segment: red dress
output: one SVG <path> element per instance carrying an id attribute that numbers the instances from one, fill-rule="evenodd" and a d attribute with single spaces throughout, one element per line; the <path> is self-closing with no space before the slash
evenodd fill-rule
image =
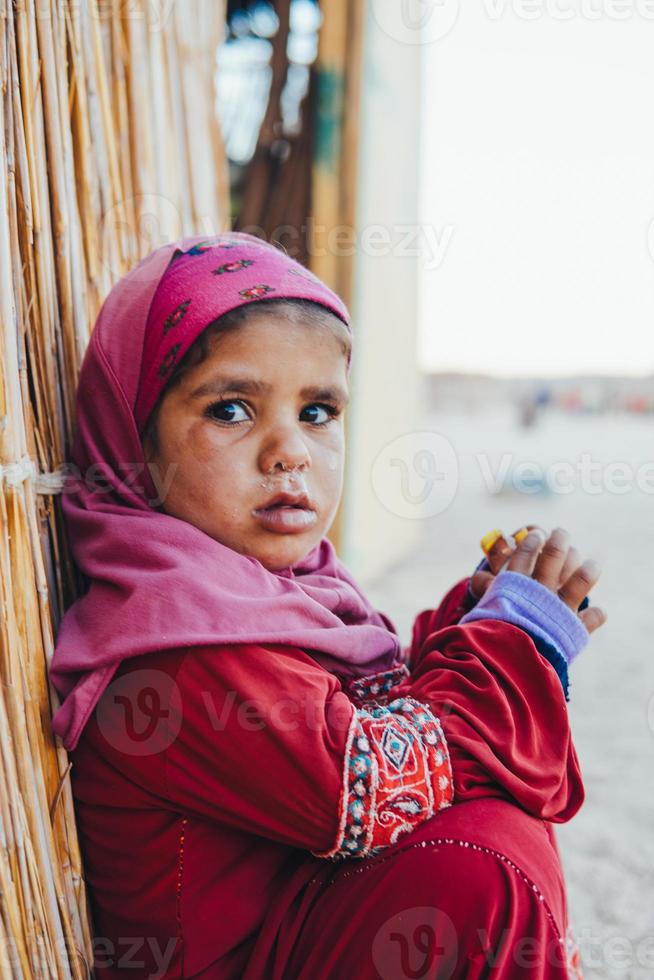
<path id="1" fill-rule="evenodd" d="M 525 633 L 512 625 L 488 620 L 457 626 L 466 580 L 452 589 L 438 610 L 421 612 L 414 625 L 409 671 L 356 683 L 341 681 L 303 651 L 287 646 L 196 647 L 143 655 L 123 662 L 70 755 L 78 825 L 95 928 L 96 977 L 315 980 L 346 978 L 560 978 L 577 975 L 566 949 L 567 915 L 563 877 L 551 824 L 571 818 L 583 802 L 583 788 L 559 678 Z M 370 704 L 402 704 L 400 697 L 427 705 L 442 722 L 453 770 L 453 803 L 369 856 L 333 861 L 320 856 L 339 846 L 355 848 L 368 830 L 343 771 L 355 720 L 369 720 Z M 398 816 L 389 810 L 379 821 L 376 832 Z M 438 753 L 437 737 L 428 731 L 427 750 Z M 404 751 L 400 730 L 389 754 Z M 406 814 L 415 798 L 407 794 Z"/>

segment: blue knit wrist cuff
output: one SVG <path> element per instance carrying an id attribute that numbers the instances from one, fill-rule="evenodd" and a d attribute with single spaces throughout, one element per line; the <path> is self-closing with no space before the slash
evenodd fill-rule
<path id="1" fill-rule="evenodd" d="M 566 701 L 569 702 L 569 683 L 568 666 L 564 657 L 555 647 L 537 636 L 530 634 L 532 640 L 538 651 L 551 665 L 557 674 L 561 683 Z"/>

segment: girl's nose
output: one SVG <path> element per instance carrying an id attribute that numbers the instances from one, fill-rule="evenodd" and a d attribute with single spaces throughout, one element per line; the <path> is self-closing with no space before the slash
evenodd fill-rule
<path id="1" fill-rule="evenodd" d="M 311 458 L 306 444 L 300 432 L 291 427 L 278 427 L 275 432 L 270 434 L 261 451 L 259 462 L 261 471 L 266 474 L 271 473 L 278 469 L 284 470 L 300 468 L 308 468 L 311 464 Z"/>

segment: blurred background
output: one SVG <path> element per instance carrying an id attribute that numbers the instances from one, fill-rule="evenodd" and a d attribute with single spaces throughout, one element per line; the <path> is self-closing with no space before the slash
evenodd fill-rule
<path id="1" fill-rule="evenodd" d="M 654 81 L 654 21 L 643 5 L 533 4 L 383 3 L 330 5 L 326 13 L 309 0 L 291 0 L 286 29 L 282 4 L 231 3 L 218 74 L 219 107 L 228 152 L 235 227 L 259 226 L 342 289 L 355 321 L 353 400 L 348 422 L 349 456 L 343 504 L 332 535 L 344 559 L 408 642 L 413 618 L 476 566 L 481 535 L 495 527 L 511 532 L 527 522 L 566 527 L 583 556 L 599 559 L 604 573 L 592 599 L 607 610 L 609 618 L 572 669 L 570 714 L 587 790 L 586 804 L 571 823 L 558 829 L 569 888 L 572 918 L 587 977 L 654 977 L 654 659 L 651 636 L 654 530 L 654 179 L 654 127 L 646 124 Z M 268 140 L 267 164 L 301 154 L 303 126 L 312 125 L 319 156 L 333 113 L 354 119 L 354 141 L 327 165 L 336 184 L 314 169 L 307 207 L 323 233 L 295 232 L 307 210 L 292 201 L 308 191 L 297 166 L 274 216 L 261 193 L 262 129 L 275 85 L 275 44 L 281 22 L 287 36 L 274 140 Z"/>

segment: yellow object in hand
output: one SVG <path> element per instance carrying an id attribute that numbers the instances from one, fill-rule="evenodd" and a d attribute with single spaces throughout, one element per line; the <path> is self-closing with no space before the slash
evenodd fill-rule
<path id="1" fill-rule="evenodd" d="M 526 537 L 529 532 L 527 528 L 523 527 L 514 535 L 514 541 L 518 544 Z"/>
<path id="2" fill-rule="evenodd" d="M 494 529 L 483 536 L 480 542 L 481 547 L 485 554 L 488 554 L 499 539 L 503 537 L 502 530 Z"/>

